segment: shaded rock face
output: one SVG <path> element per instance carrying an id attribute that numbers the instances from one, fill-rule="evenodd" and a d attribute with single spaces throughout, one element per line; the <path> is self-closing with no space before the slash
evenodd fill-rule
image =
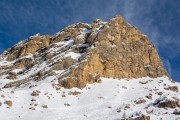
<path id="1" fill-rule="evenodd" d="M 161 97 L 160 99 L 154 100 L 156 101 L 152 104 L 155 105 L 160 108 L 173 108 L 180 107 L 180 99 L 179 98 L 175 98 L 169 99 L 165 96 Z"/>
<path id="2" fill-rule="evenodd" d="M 179 90 L 177 86 L 169 86 L 166 88 L 163 89 L 170 90 L 176 92 L 180 91 Z"/>
<path id="3" fill-rule="evenodd" d="M 180 105 L 179 100 L 168 100 L 158 103 L 158 107 L 161 108 L 173 108 L 180 107 Z"/>
<path id="4" fill-rule="evenodd" d="M 3 72 L 0 72 L 0 76 L 7 75 L 7 73 L 9 77 L 8 71 L 15 69 L 24 69 L 25 73 L 21 72 L 21 74 L 28 74 L 28 71 L 34 70 L 34 67 L 42 65 L 43 67 L 38 71 L 34 72 L 34 74 L 30 74 L 26 80 L 29 79 L 31 80 L 39 78 L 45 78 L 45 76 L 52 75 L 56 76 L 59 81 L 59 85 L 65 87 L 65 88 L 80 87 L 80 88 L 84 87 L 87 83 L 100 82 L 100 77 L 123 78 L 137 78 L 149 76 L 154 78 L 163 76 L 164 75 L 169 76 L 164 68 L 156 50 L 155 46 L 151 44 L 147 37 L 147 36 L 142 35 L 140 31 L 136 28 L 130 25 L 120 16 L 116 16 L 106 23 L 99 19 L 97 19 L 90 25 L 82 23 L 78 23 L 67 27 L 60 32 L 52 36 L 47 35 L 43 36 L 38 35 L 31 37 L 27 40 L 19 43 L 15 46 L 9 50 L 3 53 L 0 57 L 12 63 L 10 66 L 2 65 L 0 69 Z M 70 56 L 65 56 L 71 52 L 80 56 L 76 60 Z M 26 56 L 31 55 L 31 58 Z"/>
<path id="5" fill-rule="evenodd" d="M 178 115 L 180 115 L 180 110 L 179 112 L 176 108 L 173 113 L 173 114 Z"/>

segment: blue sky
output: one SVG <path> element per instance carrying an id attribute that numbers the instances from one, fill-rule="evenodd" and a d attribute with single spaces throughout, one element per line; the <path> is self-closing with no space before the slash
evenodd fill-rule
<path id="1" fill-rule="evenodd" d="M 111 18 L 118 14 L 123 16 L 129 23 L 135 26 L 141 30 L 145 34 L 150 38 L 151 42 L 157 46 L 160 57 L 163 59 L 164 65 L 173 79 L 180 82 L 180 17 L 180 0 L 0 0 L 0 54 L 6 49 L 11 47 L 18 42 L 27 38 L 32 35 L 38 33 L 51 35 L 59 31 L 63 28 L 71 24 L 78 22 L 92 23 L 93 19 L 99 18 L 107 21 Z"/>

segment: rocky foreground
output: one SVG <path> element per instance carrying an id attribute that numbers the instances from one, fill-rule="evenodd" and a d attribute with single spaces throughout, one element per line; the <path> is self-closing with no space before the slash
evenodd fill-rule
<path id="1" fill-rule="evenodd" d="M 52 36 L 36 34 L 23 41 L 20 42 L 0 55 L 0 117 L 4 120 L 21 119 L 25 120 L 38 119 L 46 119 L 50 120 L 65 119 L 71 120 L 74 119 L 80 120 L 89 119 L 127 119 L 134 120 L 165 119 L 169 120 L 180 119 L 178 116 L 180 113 L 180 104 L 179 83 L 172 81 L 165 69 L 159 57 L 155 46 L 151 44 L 147 36 L 143 35 L 137 28 L 129 24 L 120 16 L 116 16 L 107 22 L 97 19 L 91 24 L 79 23 L 68 26 L 61 31 Z"/>

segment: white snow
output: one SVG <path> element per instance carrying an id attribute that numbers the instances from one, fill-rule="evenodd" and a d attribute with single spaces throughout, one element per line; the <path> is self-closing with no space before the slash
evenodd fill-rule
<path id="1" fill-rule="evenodd" d="M 18 73 L 24 70 L 22 69 L 15 69 L 10 72 L 16 73 Z"/>
<path id="2" fill-rule="evenodd" d="M 118 47 L 115 45 L 111 45 L 112 48 Z"/>
<path id="3" fill-rule="evenodd" d="M 21 57 L 24 58 L 33 58 L 33 54 L 28 54 L 28 55 Z"/>
<path id="4" fill-rule="evenodd" d="M 149 65 L 146 65 L 143 67 L 147 68 L 151 67 L 151 65 L 147 64 Z"/>
<path id="5" fill-rule="evenodd" d="M 67 40 L 69 41 L 65 42 L 65 45 L 69 46 L 73 46 L 74 42 L 74 40 Z"/>
<path id="6" fill-rule="evenodd" d="M 40 33 L 38 33 L 32 36 L 30 36 L 30 38 L 39 37 L 40 35 Z"/>
<path id="7" fill-rule="evenodd" d="M 80 44 L 77 46 L 78 48 L 85 47 L 85 48 L 89 47 L 89 44 Z"/>
<path id="8" fill-rule="evenodd" d="M 12 62 L 11 62 L 4 60 L 0 60 L 0 66 L 7 66 L 12 65 Z"/>
<path id="9" fill-rule="evenodd" d="M 54 44 L 58 45 L 61 45 L 72 46 L 74 42 L 75 41 L 71 39 L 72 40 L 65 41 L 61 41 Z"/>
<path id="10" fill-rule="evenodd" d="M 161 118 L 164 120 L 172 120 L 179 119 L 179 116 L 171 114 L 175 109 L 169 109 L 158 108 L 151 104 L 157 99 L 161 99 L 161 96 L 157 95 L 156 92 L 161 91 L 166 95 L 171 98 L 174 96 L 176 97 L 180 97 L 180 93 L 178 92 L 169 91 L 164 89 L 164 84 L 171 85 L 175 85 L 180 87 L 180 84 L 171 82 L 167 77 L 162 77 L 153 79 L 148 77 L 146 78 L 132 79 L 130 80 L 126 79 L 122 79 L 102 78 L 102 83 L 96 83 L 87 85 L 85 88 L 81 89 L 76 88 L 68 89 L 60 88 L 62 89 L 56 90 L 52 85 L 53 83 L 57 83 L 56 77 L 49 77 L 42 81 L 36 82 L 31 82 L 31 84 L 22 88 L 16 88 L 2 89 L 0 92 L 0 96 L 4 95 L 6 97 L 0 97 L 0 102 L 4 103 L 4 101 L 9 100 L 13 100 L 13 106 L 9 107 L 5 104 L 0 105 L 0 118 L 3 120 L 107 120 L 114 120 L 121 119 L 124 113 L 127 116 L 132 115 L 137 116 L 141 114 L 145 114 L 150 116 L 152 120 L 158 120 Z M 135 104 L 134 101 L 142 98 L 146 100 L 146 102 L 142 104 Z M 31 93 L 36 90 L 40 90 L 39 96 L 30 96 Z M 149 95 L 149 93 L 152 93 L 152 100 L 146 98 L 145 96 Z M 76 91 L 81 93 L 77 95 L 71 95 L 71 93 Z M 147 84 L 141 84 L 142 81 L 147 81 Z M 49 108 L 43 108 L 42 105 L 47 105 Z M 36 109 L 34 110 L 28 109 L 32 107 Z M 36 101 L 31 101 L 33 97 Z M 130 108 L 125 108 L 129 105 Z M 178 110 L 180 110 L 180 108 L 175 108 Z M 146 109 L 147 105 L 149 107 Z M 34 86 L 35 87 L 29 87 Z M 37 106 L 34 105 L 37 104 Z"/>
<path id="11" fill-rule="evenodd" d="M 12 80 L 9 80 L 9 79 L 0 79 L 0 90 L 1 88 L 4 87 L 5 84 L 9 83 L 9 82 L 12 82 Z M 1 91 L 0 92 L 1 93 Z M 0 100 L 2 100 L 0 99 Z M 0 101 L 0 102 L 2 102 Z"/>
<path id="12" fill-rule="evenodd" d="M 81 57 L 81 54 L 72 52 L 69 52 L 63 56 L 66 57 L 71 57 L 72 59 L 76 59 L 76 60 Z"/>

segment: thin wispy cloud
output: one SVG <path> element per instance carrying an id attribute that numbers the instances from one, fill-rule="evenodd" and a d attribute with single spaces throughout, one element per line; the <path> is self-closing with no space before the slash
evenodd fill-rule
<path id="1" fill-rule="evenodd" d="M 177 17 L 174 17 L 178 14 L 174 13 L 170 13 L 175 15 L 173 16 L 172 14 L 171 16 L 164 13 L 165 12 L 172 11 L 172 8 L 168 8 L 167 5 L 168 4 L 172 4 L 167 2 L 170 2 L 166 0 L 163 2 L 153 0 L 144 2 L 128 0 L 125 3 L 125 7 L 124 14 L 126 19 L 131 23 L 138 26 L 141 30 L 143 32 L 148 35 L 152 43 L 156 45 L 158 49 L 163 55 L 160 54 L 163 60 L 164 65 L 171 77 L 172 75 L 172 65 L 170 65 L 175 63 L 170 63 L 169 59 L 173 59 L 174 58 L 180 54 L 180 49 L 179 44 L 180 46 L 179 36 L 174 35 L 176 31 L 172 30 L 171 31 L 171 26 L 175 24 L 172 23 L 175 22 L 177 23 Z M 165 9 L 168 11 L 163 11 Z M 158 20 L 161 18 L 163 20 Z M 152 11 L 154 11 L 153 13 L 152 15 Z"/>
<path id="2" fill-rule="evenodd" d="M 164 61 L 163 59 L 165 67 L 167 68 L 167 71 L 171 77 L 172 75 L 172 68 L 169 60 L 167 59 L 165 59 Z"/>

